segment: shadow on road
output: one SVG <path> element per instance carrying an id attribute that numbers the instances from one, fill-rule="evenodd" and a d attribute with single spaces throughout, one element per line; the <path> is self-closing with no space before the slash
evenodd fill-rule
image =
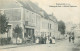
<path id="1" fill-rule="evenodd" d="M 80 39 L 78 39 L 78 41 L 74 46 L 72 49 L 72 51 L 80 51 Z"/>
<path id="2" fill-rule="evenodd" d="M 77 46 L 76 48 L 72 48 L 72 51 L 80 51 L 80 50 Z"/>

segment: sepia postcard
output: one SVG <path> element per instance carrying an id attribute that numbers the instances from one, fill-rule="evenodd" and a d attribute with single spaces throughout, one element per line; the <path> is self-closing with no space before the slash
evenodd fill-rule
<path id="1" fill-rule="evenodd" d="M 0 51 L 80 51 L 80 0 L 0 0 Z"/>

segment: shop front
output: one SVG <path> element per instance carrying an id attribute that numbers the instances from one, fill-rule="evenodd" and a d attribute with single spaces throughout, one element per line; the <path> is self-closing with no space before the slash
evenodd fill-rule
<path id="1" fill-rule="evenodd" d="M 34 29 L 32 28 L 25 28 L 25 32 L 24 37 L 25 37 L 27 42 L 33 42 L 34 44 L 35 40 Z"/>

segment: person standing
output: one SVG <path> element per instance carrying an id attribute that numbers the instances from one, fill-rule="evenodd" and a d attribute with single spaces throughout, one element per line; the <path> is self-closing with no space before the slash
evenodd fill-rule
<path id="1" fill-rule="evenodd" d="M 74 31 L 72 34 L 72 41 L 74 44 L 74 39 L 75 39 L 74 35 Z"/>
<path id="2" fill-rule="evenodd" d="M 52 42 L 54 45 L 55 43 L 55 37 L 53 37 Z"/>
<path id="3" fill-rule="evenodd" d="M 52 44 L 52 37 L 50 37 L 50 44 Z"/>
<path id="4" fill-rule="evenodd" d="M 69 36 L 69 42 L 71 42 L 71 36 Z"/>
<path id="5" fill-rule="evenodd" d="M 44 44 L 46 44 L 46 42 L 47 38 L 45 36 L 44 38 Z"/>
<path id="6" fill-rule="evenodd" d="M 69 42 L 71 42 L 72 35 L 71 37 L 71 31 L 69 34 Z"/>
<path id="7" fill-rule="evenodd" d="M 46 39 L 46 43 L 48 44 L 49 42 L 48 36 Z"/>
<path id="8" fill-rule="evenodd" d="M 38 45 L 39 42 L 39 38 L 37 37 L 36 42 Z"/>
<path id="9" fill-rule="evenodd" d="M 74 37 L 72 37 L 72 41 L 74 44 Z"/>

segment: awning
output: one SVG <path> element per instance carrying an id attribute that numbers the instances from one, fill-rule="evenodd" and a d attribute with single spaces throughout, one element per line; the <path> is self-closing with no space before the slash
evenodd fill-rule
<path id="1" fill-rule="evenodd" d="M 25 28 L 30 28 L 35 29 L 35 27 L 33 26 L 25 26 Z"/>

